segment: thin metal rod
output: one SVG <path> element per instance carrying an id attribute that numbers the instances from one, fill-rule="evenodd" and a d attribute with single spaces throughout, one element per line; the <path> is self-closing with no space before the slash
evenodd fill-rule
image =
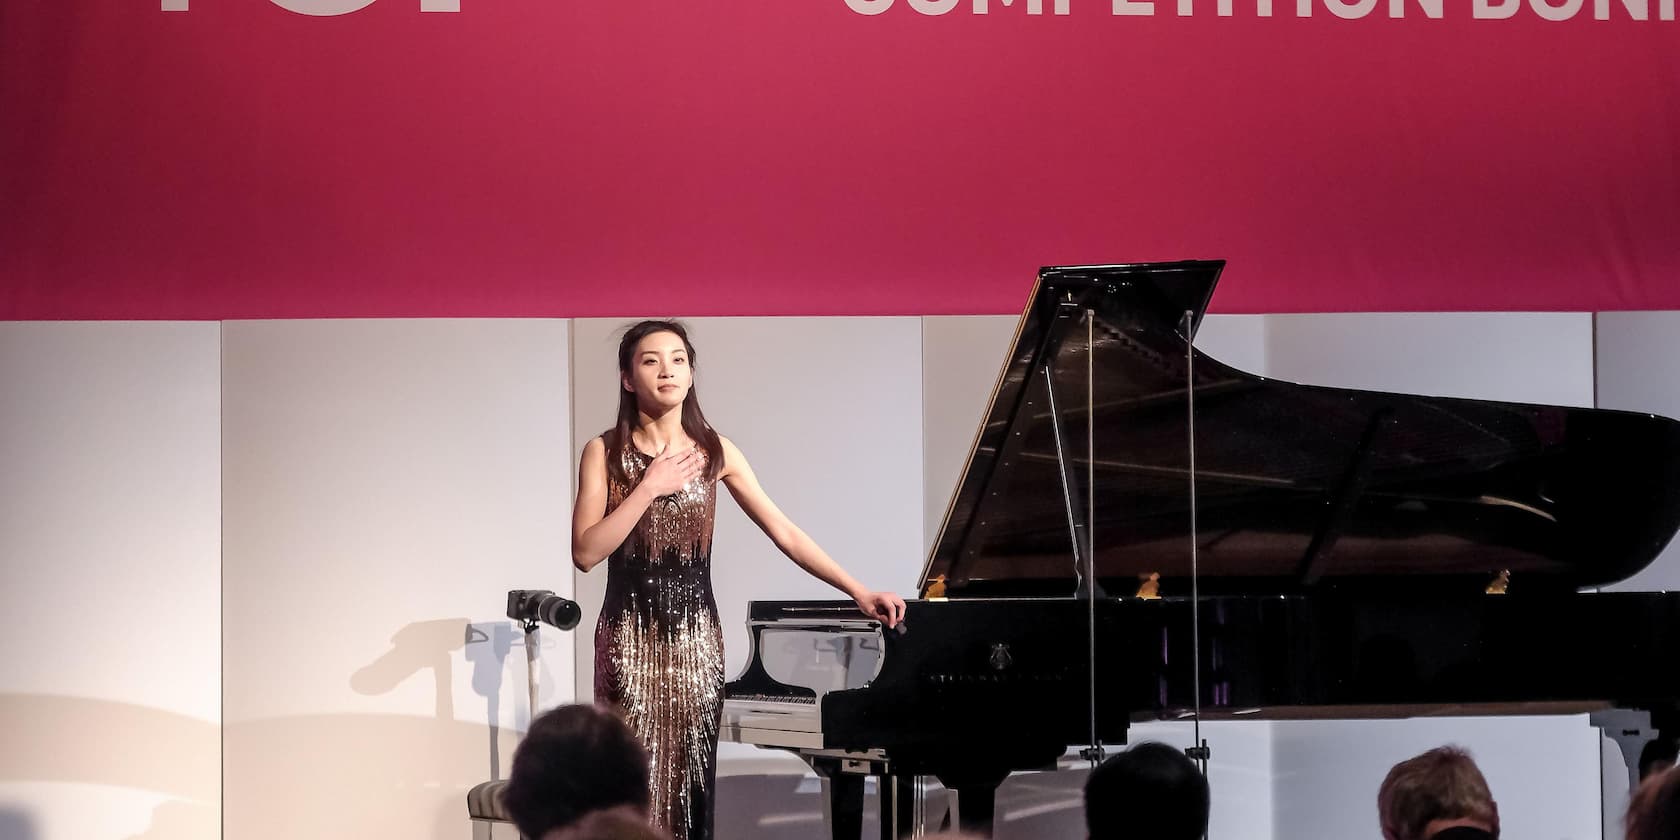
<path id="1" fill-rule="evenodd" d="M 1096 460 L 1094 429 L 1094 310 L 1087 308 L 1085 312 L 1086 332 L 1087 386 L 1086 390 L 1087 448 L 1087 488 L 1086 549 L 1085 553 L 1087 584 L 1089 711 L 1089 746 L 1092 750 L 1089 760 L 1094 767 L 1100 759 L 1101 749 L 1097 732 L 1097 677 L 1095 615 L 1095 605 L 1097 582 L 1094 565 L 1095 479 L 1094 467 Z"/>
<path id="2" fill-rule="evenodd" d="M 1089 539 L 1081 539 L 1080 527 L 1076 518 L 1066 452 L 1063 443 L 1063 431 L 1056 399 L 1052 365 L 1047 363 L 1043 368 L 1059 478 L 1063 495 L 1064 509 L 1070 535 L 1070 544 L 1074 557 L 1074 573 L 1081 578 L 1081 585 L 1085 587 L 1088 606 L 1088 619 L 1094 617 L 1095 580 L 1093 575 L 1094 565 L 1089 559 Z M 1088 712 L 1092 737 L 1082 755 L 1094 765 L 1101 760 L 1102 750 L 1095 737 L 1095 674 L 1094 621 L 1088 621 L 1088 653 L 1090 658 L 1091 704 Z M 1086 558 L 1079 557 L 1081 553 L 1087 554 Z"/>
<path id="3" fill-rule="evenodd" d="M 1186 344 L 1186 371 L 1190 536 L 1192 599 L 1193 681 L 1193 715 L 1194 741 L 1198 748 L 1204 747 L 1200 733 L 1201 711 L 1201 678 L 1202 664 L 1200 640 L 1199 548 L 1196 469 L 1195 394 L 1193 333 L 1194 311 L 1186 311 L 1182 323 Z M 1201 759 L 1204 776 L 1206 772 L 1206 757 Z"/>
<path id="4" fill-rule="evenodd" d="M 890 812 L 891 837 L 896 839 L 905 836 L 901 831 L 899 820 L 900 803 L 899 799 L 900 787 L 897 775 L 878 777 L 887 784 L 891 791 L 888 797 Z M 878 790 L 878 794 L 886 793 Z"/>

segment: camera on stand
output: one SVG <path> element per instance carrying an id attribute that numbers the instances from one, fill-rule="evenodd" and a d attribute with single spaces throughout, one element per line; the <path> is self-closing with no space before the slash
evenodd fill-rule
<path id="1" fill-rule="evenodd" d="M 533 630 L 539 621 L 562 630 L 572 630 L 581 620 L 581 611 L 577 603 L 547 590 L 513 590 L 508 592 L 506 616 L 523 624 L 527 632 Z"/>
<path id="2" fill-rule="evenodd" d="M 513 590 L 508 592 L 506 613 L 509 618 L 520 622 L 525 634 L 525 641 L 530 708 L 534 713 L 538 706 L 538 674 L 540 670 L 538 659 L 539 641 L 538 636 L 539 624 L 547 624 L 561 630 L 572 630 L 581 620 L 581 611 L 578 604 L 549 590 Z"/>

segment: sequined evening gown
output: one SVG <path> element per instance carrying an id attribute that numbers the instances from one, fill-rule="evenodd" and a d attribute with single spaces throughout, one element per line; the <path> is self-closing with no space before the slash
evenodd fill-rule
<path id="1" fill-rule="evenodd" d="M 609 556 L 607 585 L 595 639 L 594 693 L 598 701 L 614 703 L 650 753 L 651 818 L 678 840 L 711 840 L 716 758 L 724 679 L 722 635 L 711 587 L 709 568 L 715 509 L 715 483 L 702 478 L 689 483 L 681 492 L 657 499 L 616 552 Z M 617 479 L 609 469 L 607 513 L 615 509 L 639 481 L 652 459 L 628 445 L 619 456 L 627 482 Z"/>

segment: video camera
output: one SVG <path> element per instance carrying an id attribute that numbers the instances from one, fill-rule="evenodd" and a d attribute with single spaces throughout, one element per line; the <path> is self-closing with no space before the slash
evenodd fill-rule
<path id="1" fill-rule="evenodd" d="M 508 592 L 507 616 L 525 625 L 528 631 L 539 621 L 562 630 L 571 630 L 581 621 L 581 609 L 576 602 L 555 594 L 549 590 L 513 590 Z"/>

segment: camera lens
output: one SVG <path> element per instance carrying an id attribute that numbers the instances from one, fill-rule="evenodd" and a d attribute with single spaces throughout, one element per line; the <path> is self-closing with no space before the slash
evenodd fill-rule
<path id="1" fill-rule="evenodd" d="M 539 620 L 562 630 L 570 630 L 578 624 L 581 618 L 581 610 L 575 602 L 551 593 L 543 595 L 537 602 L 534 611 Z"/>

